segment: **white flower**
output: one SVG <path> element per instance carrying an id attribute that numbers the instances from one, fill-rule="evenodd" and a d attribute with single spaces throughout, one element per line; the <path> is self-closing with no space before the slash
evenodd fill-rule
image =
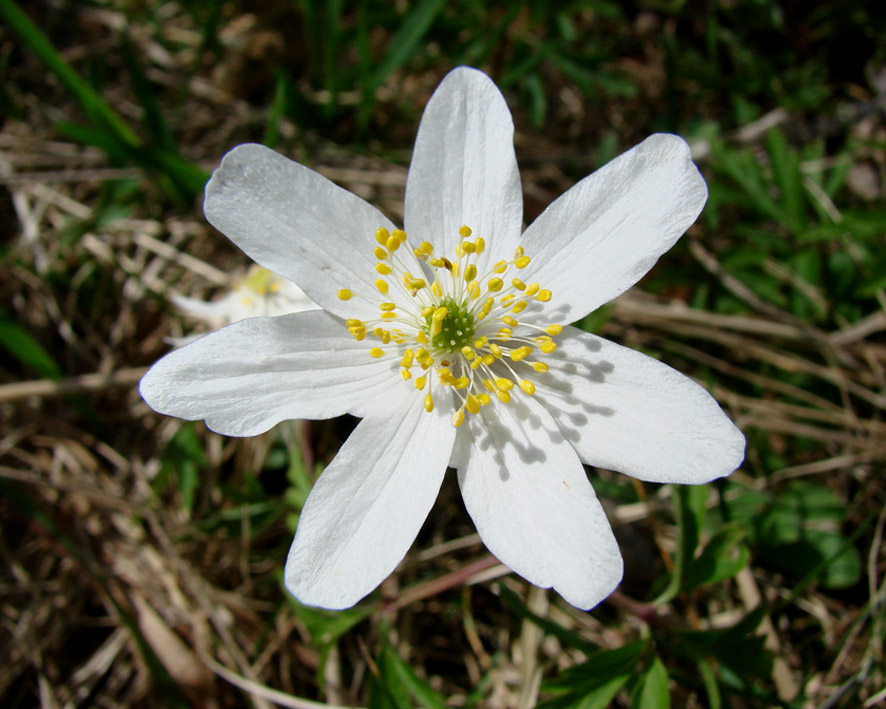
<path id="1" fill-rule="evenodd" d="M 244 279 L 235 282 L 229 293 L 215 301 L 206 301 L 174 293 L 170 296 L 170 300 L 185 313 L 205 322 L 212 327 L 219 327 L 252 317 L 265 316 L 275 316 L 319 308 L 304 293 L 298 286 L 258 265 L 252 265 Z M 188 340 L 194 338 L 178 338 Z"/>
<path id="2" fill-rule="evenodd" d="M 420 125 L 406 187 L 405 232 L 398 229 L 377 209 L 307 168 L 259 145 L 242 145 L 228 153 L 206 187 L 205 216 L 257 262 L 299 285 L 325 310 L 245 320 L 212 333 L 158 361 L 141 382 L 141 395 L 157 412 L 205 421 L 209 428 L 226 435 L 253 436 L 288 418 L 322 419 L 348 413 L 364 418 L 316 483 L 304 507 L 285 569 L 285 585 L 301 602 L 331 608 L 350 607 L 375 588 L 398 564 L 415 538 L 436 497 L 448 464 L 456 468 L 465 505 L 488 549 L 505 564 L 537 586 L 555 588 L 570 604 L 587 609 L 605 598 L 621 580 L 622 562 L 612 531 L 581 463 L 613 469 L 646 481 L 700 484 L 731 473 L 744 458 L 744 438 L 705 389 L 659 361 L 564 324 L 577 320 L 634 285 L 699 215 L 708 192 L 684 141 L 675 135 L 656 134 L 571 188 L 521 233 L 523 208 L 510 113 L 496 86 L 481 72 L 461 67 L 448 74 L 428 103 Z"/>

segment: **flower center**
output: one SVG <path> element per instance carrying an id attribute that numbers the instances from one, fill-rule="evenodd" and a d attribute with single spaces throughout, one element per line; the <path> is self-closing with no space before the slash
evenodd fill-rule
<path id="1" fill-rule="evenodd" d="M 440 321 L 435 320 L 433 314 L 427 316 L 424 332 L 431 337 L 431 343 L 434 348 L 454 353 L 469 343 L 475 332 L 475 320 L 467 303 L 459 303 L 449 295 L 441 300 L 440 307 L 445 308 L 447 313 Z"/>
<path id="2" fill-rule="evenodd" d="M 373 282 L 379 294 L 356 294 L 347 288 L 337 291 L 341 301 L 363 298 L 379 306 L 379 318 L 367 321 L 349 319 L 345 322 L 352 336 L 359 341 L 372 337 L 369 355 L 374 358 L 398 357 L 402 380 L 411 381 L 417 391 L 424 392 L 424 408 L 429 412 L 434 409 L 434 397 L 447 389 L 452 392 L 452 425 L 461 426 L 466 412 L 475 414 L 495 399 L 507 405 L 516 387 L 529 397 L 536 391 L 531 376 L 549 370 L 542 357 L 557 349 L 553 338 L 563 331 L 559 324 L 540 325 L 544 304 L 551 299 L 551 292 L 537 283 L 526 284 L 510 270 L 523 270 L 531 261 L 518 246 L 512 260 L 499 260 L 484 274 L 478 273 L 478 258 L 486 249 L 482 236 L 471 240 L 472 230 L 463 225 L 453 259 L 434 253 L 434 247 L 426 241 L 416 247 L 400 249 L 408 240 L 403 230 L 377 229 L 375 250 L 377 279 Z"/>

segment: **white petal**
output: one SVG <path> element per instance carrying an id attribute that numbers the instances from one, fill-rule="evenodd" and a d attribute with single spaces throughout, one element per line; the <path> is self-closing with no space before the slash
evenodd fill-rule
<path id="1" fill-rule="evenodd" d="M 504 406 L 496 402 L 465 420 L 474 439 L 463 468 L 459 468 L 459 480 L 465 504 L 486 546 L 503 563 L 535 585 L 555 588 L 570 604 L 586 609 L 596 605 L 612 592 L 622 578 L 622 560 L 608 521 L 576 454 L 543 407 L 531 399 L 520 396 Z"/>
<path id="2" fill-rule="evenodd" d="M 453 257 L 455 246 L 460 240 L 458 229 L 466 224 L 487 242 L 487 251 L 477 260 L 478 270 L 484 274 L 487 259 L 510 258 L 519 238 L 522 222 L 522 192 L 513 143 L 513 122 L 505 101 L 495 84 L 483 72 L 463 67 L 454 70 L 445 77 L 427 104 L 419 128 L 407 180 L 405 204 L 405 227 L 411 242 L 429 241 L 442 256 Z"/>
<path id="3" fill-rule="evenodd" d="M 218 300 L 214 301 L 207 301 L 182 295 L 175 293 L 171 293 L 169 299 L 174 305 L 185 313 L 199 319 L 211 322 L 217 321 L 225 318 L 231 309 L 231 301 L 235 294 L 230 293 Z"/>
<path id="4" fill-rule="evenodd" d="M 568 326 L 557 339 L 558 349 L 543 359 L 551 366 L 549 373 L 535 376 L 536 396 L 552 413 L 564 436 L 572 443 L 582 460 L 588 464 L 621 472 L 646 481 L 699 484 L 730 474 L 740 465 L 744 456 L 745 438 L 708 392 L 686 376 L 651 357 Z"/>
<path id="5" fill-rule="evenodd" d="M 520 277 L 526 282 L 535 281 L 552 290 L 553 296 L 546 309 L 561 322 L 573 322 L 625 291 L 650 270 L 661 254 L 668 250 L 697 218 L 707 198 L 707 186 L 691 158 L 689 147 L 681 137 L 667 134 L 655 134 L 578 183 L 551 204 L 528 228 L 522 237 L 525 251 L 533 260 Z"/>
<path id="6" fill-rule="evenodd" d="M 455 434 L 446 412 L 436 410 L 430 414 L 424 412 L 422 395 L 410 387 L 394 387 L 383 404 L 360 423 L 315 484 L 301 513 L 296 534 L 285 566 L 285 586 L 302 603 L 333 609 L 349 608 L 370 592 L 391 573 L 412 544 L 436 498 L 445 472 Z"/>
<path id="7" fill-rule="evenodd" d="M 140 382 L 141 395 L 150 406 L 158 412 L 190 420 L 205 419 L 208 428 L 223 434 L 237 436 L 258 435 L 282 420 L 301 418 L 322 419 L 352 411 L 377 395 L 399 379 L 394 362 L 371 359 L 367 344 L 354 341 L 341 322 L 322 311 L 308 311 L 274 318 L 250 318 L 220 329 L 166 355 L 153 366 Z"/>
<path id="8" fill-rule="evenodd" d="M 372 249 L 376 246 L 375 233 L 379 227 L 394 228 L 390 221 L 374 207 L 315 172 L 261 145 L 245 143 L 228 152 L 206 186 L 204 208 L 207 219 L 259 264 L 297 284 L 319 305 L 340 317 L 366 319 L 377 315 L 378 294 L 373 284 L 376 277 Z M 355 298 L 346 303 L 338 299 L 336 292 L 346 287 L 358 295 L 371 296 L 372 302 Z"/>

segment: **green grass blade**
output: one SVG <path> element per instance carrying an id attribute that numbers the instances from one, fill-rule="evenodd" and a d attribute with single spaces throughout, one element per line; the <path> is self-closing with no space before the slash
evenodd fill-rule
<path id="1" fill-rule="evenodd" d="M 130 146 L 135 147 L 141 145 L 139 139 L 119 116 L 89 84 L 85 82 L 59 54 L 45 34 L 37 27 L 26 13 L 12 0 L 0 0 L 0 14 L 27 45 L 72 94 L 90 119 L 112 131 L 118 139 Z"/>
<path id="2" fill-rule="evenodd" d="M 10 320 L 3 318 L 0 322 L 0 347 L 8 351 L 12 356 L 39 376 L 57 380 L 61 375 L 60 367 L 46 349 L 25 330 Z"/>
<path id="3" fill-rule="evenodd" d="M 383 83 L 389 76 L 409 59 L 416 50 L 420 41 L 430 28 L 434 20 L 445 4 L 445 0 L 422 0 L 411 12 L 389 43 L 389 47 L 385 57 L 372 75 L 370 83 L 373 90 Z"/>

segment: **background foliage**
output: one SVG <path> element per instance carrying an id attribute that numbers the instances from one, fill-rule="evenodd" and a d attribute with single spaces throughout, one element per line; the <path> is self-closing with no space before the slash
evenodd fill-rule
<path id="1" fill-rule="evenodd" d="M 0 270 L 0 555 L 0 698 L 4 706 L 287 706 L 668 707 L 872 707 L 884 701 L 884 454 L 886 450 L 886 186 L 886 12 L 878 3 L 747 0 L 528 1 L 523 2 L 146 0 L 0 2 Z M 169 348 L 164 339 L 195 329 L 167 301 L 173 291 L 214 298 L 246 270 L 246 258 L 204 223 L 199 206 L 202 183 L 226 149 L 257 140 L 312 166 L 401 220 L 405 170 L 420 111 L 442 75 L 460 63 L 484 68 L 504 90 L 514 111 L 528 222 L 569 185 L 653 131 L 674 131 L 689 139 L 712 193 L 700 221 L 637 288 L 582 321 L 583 327 L 661 358 L 705 383 L 749 437 L 747 461 L 730 479 L 694 489 L 641 484 L 603 470 L 588 471 L 617 531 L 628 569 L 622 588 L 592 613 L 582 613 L 510 574 L 480 544 L 450 478 L 411 553 L 382 588 L 353 610 L 334 613 L 299 606 L 281 589 L 282 562 L 309 487 L 355 423 L 350 420 L 288 424 L 253 440 L 226 439 L 197 425 L 157 416 L 140 401 L 133 386 L 145 368 Z"/>

